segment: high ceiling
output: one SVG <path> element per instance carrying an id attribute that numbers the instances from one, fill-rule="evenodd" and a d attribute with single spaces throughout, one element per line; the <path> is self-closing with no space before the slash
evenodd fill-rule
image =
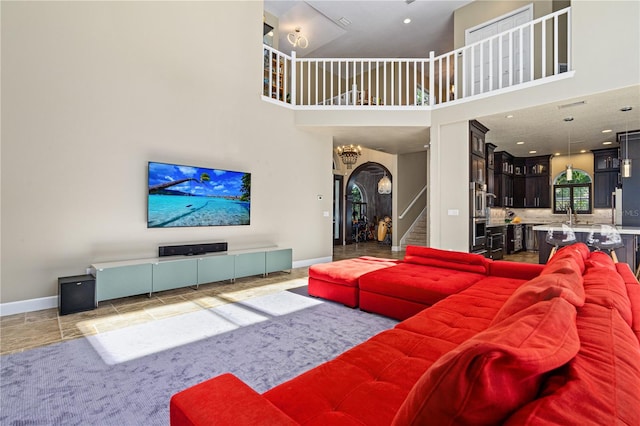
<path id="1" fill-rule="evenodd" d="M 326 0 L 264 0 L 264 9 L 279 18 L 280 50 L 290 53 L 287 35 L 298 27 L 309 41 L 308 49 L 295 49 L 298 57 L 315 57 L 334 58 L 357 57 L 395 58 L 427 57 L 430 50 L 438 54 L 453 50 L 453 11 L 471 1 L 399 0 L 354 0 L 348 1 Z M 615 141 L 616 132 L 640 129 L 640 85 L 628 88 L 502 114 L 476 118 L 490 129 L 486 140 L 517 156 L 546 155 L 556 153 L 567 154 L 569 127 L 571 131 L 571 153 L 606 147 L 602 142 Z M 412 127 L 359 127 L 355 126 L 314 129 L 334 136 L 334 145 L 354 144 L 395 154 L 423 151 L 429 142 L 429 129 Z M 625 113 L 619 112 L 623 106 L 633 106 L 633 111 Z M 575 119 L 569 124 L 563 119 L 570 116 Z M 409 25 L 402 22 L 405 18 L 411 18 Z M 609 128 L 611 133 L 601 133 Z"/>

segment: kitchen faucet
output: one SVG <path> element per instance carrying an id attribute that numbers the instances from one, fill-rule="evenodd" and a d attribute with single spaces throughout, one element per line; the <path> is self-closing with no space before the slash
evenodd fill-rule
<path id="1" fill-rule="evenodd" d="M 568 225 L 571 226 L 575 224 L 577 224 L 577 214 L 572 212 L 572 210 L 570 206 L 568 206 L 566 212 L 567 210 L 568 220 Z"/>

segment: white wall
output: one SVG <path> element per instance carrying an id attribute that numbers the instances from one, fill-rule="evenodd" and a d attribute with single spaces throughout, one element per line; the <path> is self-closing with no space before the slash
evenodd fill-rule
<path id="1" fill-rule="evenodd" d="M 57 295 L 57 277 L 83 273 L 91 262 L 156 256 L 158 245 L 227 240 L 232 248 L 271 243 L 293 248 L 294 262 L 332 256 L 331 219 L 321 213 L 332 210 L 331 138 L 298 130 L 293 123 L 293 111 L 261 101 L 261 84 L 262 2 L 2 2 L 2 212 L 1 237 L 2 263 L 1 299 L 3 303 Z M 146 228 L 146 167 L 149 160 L 252 172 L 251 226 L 232 227 L 153 229 Z M 233 34 L 233 40 L 221 40 L 225 34 Z"/>
<path id="2" fill-rule="evenodd" d="M 469 129 L 467 121 L 463 121 L 431 126 L 431 140 L 429 172 L 429 189 L 430 193 L 428 209 L 431 220 L 429 224 L 430 246 L 452 250 L 469 251 Z"/>

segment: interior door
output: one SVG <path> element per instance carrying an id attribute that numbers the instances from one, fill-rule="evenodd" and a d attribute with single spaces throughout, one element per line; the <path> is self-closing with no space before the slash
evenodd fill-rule
<path id="1" fill-rule="evenodd" d="M 467 84 L 472 84 L 473 95 L 531 80 L 530 65 L 530 31 L 528 27 L 523 30 L 501 36 L 474 47 L 472 54 L 474 60 L 468 59 L 467 64 L 468 70 L 473 69 L 473 82 L 471 82 L 471 73 L 467 72 Z M 465 34 L 465 45 L 470 45 L 519 26 L 532 20 L 533 12 L 531 7 L 527 6 L 512 13 L 467 30 Z M 522 73 L 522 81 L 519 79 Z"/>
<path id="2" fill-rule="evenodd" d="M 333 190 L 333 235 L 334 245 L 342 245 L 343 243 L 343 205 L 342 201 L 343 199 L 343 175 L 334 175 Z"/>

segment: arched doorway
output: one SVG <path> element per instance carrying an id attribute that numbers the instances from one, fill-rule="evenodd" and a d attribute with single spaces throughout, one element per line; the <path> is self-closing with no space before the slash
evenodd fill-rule
<path id="1" fill-rule="evenodd" d="M 391 179 L 393 178 L 389 170 L 381 164 L 373 162 L 367 162 L 357 167 L 350 175 L 346 183 L 344 219 L 345 228 L 344 239 L 347 244 L 377 239 L 373 228 L 377 225 L 378 221 L 386 216 L 392 217 L 392 194 L 378 194 L 378 183 L 385 174 Z"/>

